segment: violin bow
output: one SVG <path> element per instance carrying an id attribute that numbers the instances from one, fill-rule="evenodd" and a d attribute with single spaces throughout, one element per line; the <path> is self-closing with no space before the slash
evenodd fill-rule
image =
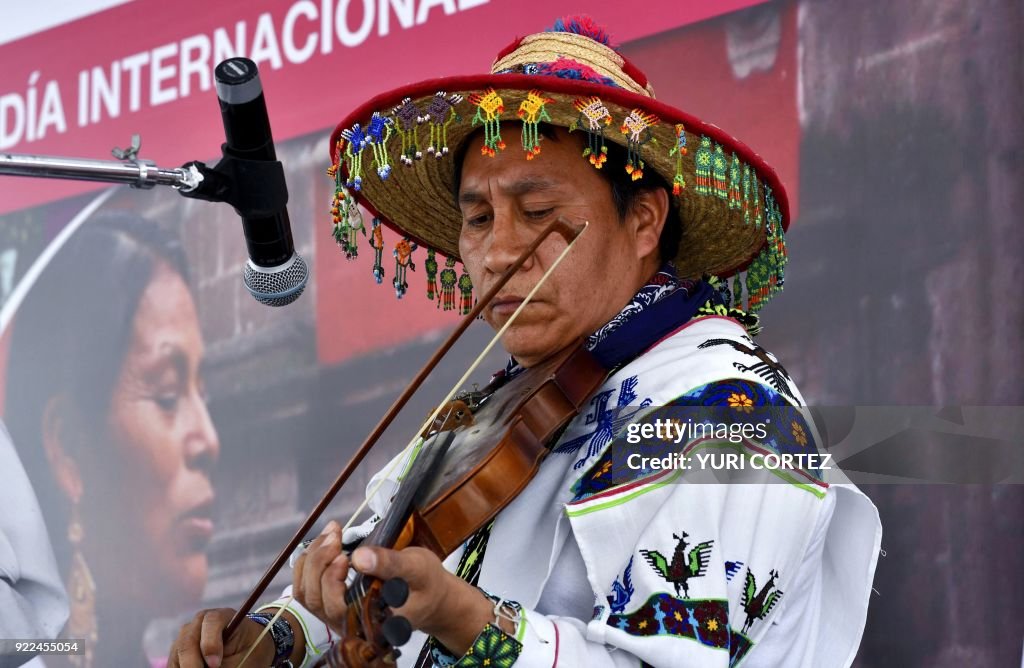
<path id="1" fill-rule="evenodd" d="M 252 608 L 352 474 L 408 401 L 454 344 L 547 237 L 558 231 L 570 242 L 527 297 L 532 295 L 555 268 L 589 224 L 576 225 L 560 217 L 548 225 L 529 245 L 497 281 L 478 301 L 395 400 L 347 463 L 326 492 L 268 568 L 249 595 L 230 620 L 223 633 L 225 639 L 231 636 Z M 436 419 L 442 409 L 482 359 L 528 302 L 528 297 L 520 305 L 478 358 L 434 411 L 417 436 Z M 267 624 L 244 658 L 243 663 L 272 625 Z M 365 499 L 346 525 L 350 524 L 366 504 Z M 285 611 L 283 607 L 278 610 L 275 620 Z"/>

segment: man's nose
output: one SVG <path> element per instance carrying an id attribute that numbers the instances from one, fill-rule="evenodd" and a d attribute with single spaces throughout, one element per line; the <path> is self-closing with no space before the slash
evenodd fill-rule
<path id="1" fill-rule="evenodd" d="M 529 230 L 520 217 L 512 212 L 495 212 L 491 230 L 491 239 L 484 260 L 486 269 L 496 274 L 502 274 L 510 268 L 529 245 L 532 240 L 529 234 Z M 532 259 L 528 257 L 520 270 L 529 270 Z"/>

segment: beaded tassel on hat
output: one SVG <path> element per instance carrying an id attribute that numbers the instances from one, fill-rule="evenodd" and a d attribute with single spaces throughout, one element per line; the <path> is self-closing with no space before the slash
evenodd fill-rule
<path id="1" fill-rule="evenodd" d="M 612 124 L 613 119 L 609 111 L 598 96 L 574 99 L 573 106 L 579 113 L 578 117 L 569 127 L 570 132 L 583 127 L 588 135 L 588 146 L 583 152 L 583 157 L 588 157 L 590 164 L 600 170 L 607 160 L 607 149 L 604 139 L 604 128 Z"/>
<path id="2" fill-rule="evenodd" d="M 471 125 L 482 124 L 484 128 L 484 146 L 480 149 L 483 155 L 492 157 L 496 155 L 496 150 L 502 150 L 507 146 L 500 136 L 500 114 L 504 112 L 504 104 L 502 98 L 492 87 L 481 93 L 471 94 L 468 98 L 471 104 L 477 106 L 477 111 L 472 120 Z"/>
<path id="3" fill-rule="evenodd" d="M 368 140 L 372 148 L 374 156 L 374 163 L 378 175 L 383 181 L 388 178 L 392 170 L 387 150 L 387 142 L 392 133 L 394 123 L 393 119 L 384 116 L 379 112 L 373 112 L 367 131 Z"/>
<path id="4" fill-rule="evenodd" d="M 456 94 L 447 95 L 444 91 L 438 91 L 434 96 L 427 107 L 425 117 L 429 123 L 430 129 L 430 139 L 427 149 L 427 153 L 433 155 L 439 160 L 450 151 L 447 144 L 447 133 L 449 125 L 454 121 L 461 120 L 454 107 L 464 99 L 462 95 Z"/>
<path id="5" fill-rule="evenodd" d="M 700 145 L 694 157 L 695 165 L 695 177 L 696 183 L 695 188 L 698 194 L 703 195 L 708 195 L 712 193 L 712 173 L 713 151 L 710 138 L 706 136 L 701 136 Z"/>
<path id="6" fill-rule="evenodd" d="M 713 166 L 714 188 L 715 195 L 722 199 L 727 199 L 728 195 L 728 178 L 727 174 L 728 168 L 728 161 L 724 154 L 723 147 L 716 142 L 713 159 Z"/>
<path id="7" fill-rule="evenodd" d="M 676 141 L 669 152 L 669 157 L 676 155 L 675 174 L 673 181 L 672 190 L 673 194 L 678 196 L 686 186 L 685 180 L 682 169 L 683 165 L 683 156 L 688 153 L 685 128 L 683 124 L 675 124 Z"/>
<path id="8" fill-rule="evenodd" d="M 743 164 L 742 187 L 742 207 L 744 224 L 749 225 L 751 222 L 750 207 L 751 195 L 750 191 L 751 183 L 751 171 L 749 165 Z"/>
<path id="9" fill-rule="evenodd" d="M 347 158 L 349 179 L 345 185 L 359 191 L 362 187 L 362 151 L 369 142 L 369 138 L 358 123 L 341 132 L 341 137 L 347 141 L 345 152 Z"/>
<path id="10" fill-rule="evenodd" d="M 640 149 L 644 144 L 651 142 L 658 143 L 650 129 L 659 122 L 657 117 L 640 109 L 633 109 L 623 122 L 620 130 L 627 137 L 627 163 L 625 167 L 627 173 L 631 175 L 633 181 L 640 180 L 643 176 L 644 161 L 640 159 Z"/>
<path id="11" fill-rule="evenodd" d="M 356 258 L 358 254 L 358 234 L 361 230 L 365 237 L 366 232 L 361 212 L 349 191 L 339 184 L 336 190 L 331 211 L 334 222 L 333 233 L 334 238 L 348 259 Z"/>
<path id="12" fill-rule="evenodd" d="M 454 269 L 456 262 L 454 258 L 448 257 L 445 263 L 445 268 L 441 271 L 439 276 L 441 291 L 439 303 L 444 311 L 454 310 L 455 306 L 454 299 L 454 294 L 458 277 Z"/>
<path id="13" fill-rule="evenodd" d="M 434 300 L 437 294 L 437 275 L 438 265 L 434 248 L 428 248 L 426 260 L 424 264 L 427 278 L 427 299 Z"/>
<path id="14" fill-rule="evenodd" d="M 730 210 L 738 210 L 742 208 L 740 185 L 740 172 L 741 174 L 740 162 L 735 153 L 732 153 L 732 161 L 729 170 L 729 180 L 728 205 Z"/>
<path id="15" fill-rule="evenodd" d="M 473 302 L 472 295 L 472 289 L 473 287 L 471 278 L 463 265 L 463 270 L 458 281 L 458 285 L 460 292 L 460 313 L 464 315 L 468 314 L 472 309 Z"/>
<path id="16" fill-rule="evenodd" d="M 538 126 L 540 122 L 551 120 L 544 106 L 555 101 L 551 98 L 545 97 L 542 91 L 531 90 L 521 103 L 516 115 L 523 120 L 522 139 L 522 144 L 527 160 L 532 160 L 541 150 Z"/>
<path id="17" fill-rule="evenodd" d="M 377 284 L 381 284 L 384 276 L 384 270 L 382 264 L 382 255 L 384 246 L 382 228 L 380 220 L 374 216 L 372 223 L 372 229 L 369 241 L 370 246 L 374 249 L 375 257 L 372 272 Z"/>
<path id="18" fill-rule="evenodd" d="M 407 166 L 412 166 L 414 161 L 422 158 L 422 152 L 419 148 L 418 141 L 418 126 L 421 122 L 421 116 L 417 107 L 410 97 L 406 97 L 392 110 L 402 141 L 401 146 L 400 161 Z"/>
<path id="19" fill-rule="evenodd" d="M 398 242 L 393 252 L 396 261 L 395 276 L 393 280 L 393 286 L 396 292 L 396 296 L 399 300 L 405 295 L 408 285 L 406 278 L 407 270 L 415 270 L 415 266 L 411 259 L 412 253 L 418 248 L 417 244 L 410 241 L 407 236 Z"/>

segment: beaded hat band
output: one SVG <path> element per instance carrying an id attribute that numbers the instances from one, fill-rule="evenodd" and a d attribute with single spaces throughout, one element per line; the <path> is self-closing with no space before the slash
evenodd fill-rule
<path id="1" fill-rule="evenodd" d="M 566 18 L 550 31 L 518 39 L 500 53 L 489 74 L 434 79 L 403 87 L 370 100 L 343 120 L 332 134 L 332 166 L 328 171 L 337 184 L 333 214 L 339 240 L 361 223 L 353 221 L 356 200 L 384 224 L 403 236 L 405 258 L 419 245 L 448 257 L 442 289 L 436 288 L 437 257 L 429 251 L 427 269 L 428 295 L 447 308 L 454 302 L 444 289 L 454 279 L 462 217 L 454 196 L 455 155 L 472 134 L 483 128 L 483 154 L 494 156 L 500 151 L 519 151 L 529 160 L 543 150 L 538 126 L 541 122 L 584 134 L 587 143 L 581 158 L 597 169 L 625 169 L 636 182 L 652 171 L 661 175 L 677 199 L 682 236 L 675 264 L 682 279 L 712 275 L 724 278 L 746 271 L 745 281 L 734 281 L 734 292 L 745 283 L 748 309 L 755 312 L 782 287 L 786 260 L 784 231 L 789 225 L 788 202 L 775 172 L 753 151 L 718 128 L 656 100 L 644 74 L 608 45 L 608 35 L 585 19 Z M 501 136 L 503 124 L 522 124 L 522 146 L 508 146 Z M 609 141 L 626 148 L 626 165 L 605 165 Z M 394 285 L 399 297 L 403 295 L 407 264 L 397 263 Z M 467 274 L 457 280 L 465 304 L 470 303 Z M 381 249 L 374 245 L 377 255 L 373 274 L 382 281 Z"/>

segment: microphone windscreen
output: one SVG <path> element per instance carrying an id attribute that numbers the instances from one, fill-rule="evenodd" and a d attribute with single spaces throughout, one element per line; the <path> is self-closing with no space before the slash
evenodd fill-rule
<path id="1" fill-rule="evenodd" d="M 254 264 L 251 260 L 246 262 L 243 274 L 243 279 L 245 286 L 255 299 L 264 305 L 273 306 L 284 306 L 296 300 L 302 293 L 308 281 L 308 267 L 302 258 L 296 253 L 286 262 L 275 267 L 265 267 Z"/>

